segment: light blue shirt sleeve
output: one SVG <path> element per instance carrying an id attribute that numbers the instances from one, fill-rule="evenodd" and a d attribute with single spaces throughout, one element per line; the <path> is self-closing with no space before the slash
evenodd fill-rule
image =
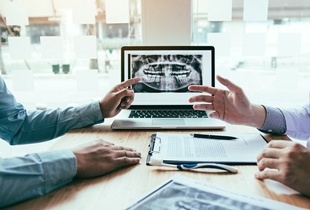
<path id="1" fill-rule="evenodd" d="M 282 109 L 283 114 L 287 125 L 287 129 L 285 134 L 294 138 L 305 140 L 310 140 L 310 104 L 304 106 L 300 108 L 290 109 Z"/>
<path id="2" fill-rule="evenodd" d="M 99 102 L 94 102 L 87 105 L 76 107 L 72 107 L 62 110 L 61 109 L 49 110 L 26 111 L 22 105 L 16 102 L 15 98 L 7 88 L 5 83 L 0 75 L 0 137 L 13 145 L 39 142 L 55 138 L 63 134 L 72 129 L 88 126 L 103 122 L 103 118 L 100 108 Z M 30 154 L 24 157 L 19 157 L 0 159 L 0 207 L 24 200 L 40 196 L 49 192 L 72 181 L 73 178 L 76 174 L 77 169 L 75 155 L 69 150 L 62 150 L 35 154 Z"/>
<path id="3" fill-rule="evenodd" d="M 83 106 L 71 107 L 64 109 L 54 109 L 30 111 L 25 110 L 21 104 L 16 102 L 15 98 L 7 88 L 2 78 L 0 76 L 0 138 L 8 141 L 11 145 L 33 143 L 53 139 L 63 134 L 72 129 L 88 126 L 103 122 L 103 118 L 98 101 Z"/>
<path id="4" fill-rule="evenodd" d="M 26 199 L 29 199 L 41 196 L 59 187 L 71 182 L 76 173 L 77 168 L 74 154 L 69 150 L 59 150 L 53 151 L 35 154 L 30 154 L 24 157 L 4 158 L 0 160 L 0 208 Z"/>
<path id="5" fill-rule="evenodd" d="M 281 110 L 277 108 L 267 106 L 263 106 L 265 109 L 266 113 L 266 117 L 265 121 L 263 125 L 259 130 L 266 133 L 275 134 L 279 134 L 284 135 L 286 131 L 286 122 L 283 114 Z"/>
<path id="6" fill-rule="evenodd" d="M 310 147 L 310 104 L 305 105 L 299 108 L 291 109 L 282 109 L 265 106 L 266 114 L 266 118 L 263 126 L 259 130 L 266 133 L 283 134 L 287 135 L 294 138 L 304 140 L 308 140 L 307 146 Z"/>

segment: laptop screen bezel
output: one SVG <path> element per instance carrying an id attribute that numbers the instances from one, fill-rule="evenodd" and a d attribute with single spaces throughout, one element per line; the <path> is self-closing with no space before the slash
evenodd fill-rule
<path id="1" fill-rule="evenodd" d="M 215 88 L 215 50 L 213 46 L 123 46 L 121 49 L 121 81 L 124 81 L 130 78 L 125 78 L 126 73 L 125 70 L 125 65 L 129 65 L 125 62 L 126 58 L 125 60 L 126 51 L 153 51 L 151 50 L 157 51 L 166 50 L 170 50 L 175 51 L 173 50 L 180 51 L 192 51 L 203 50 L 211 52 L 211 59 L 210 57 L 211 65 L 211 86 Z M 130 75 L 129 71 L 126 75 Z M 187 104 L 182 106 L 187 107 Z M 137 106 L 139 105 L 134 105 Z"/>

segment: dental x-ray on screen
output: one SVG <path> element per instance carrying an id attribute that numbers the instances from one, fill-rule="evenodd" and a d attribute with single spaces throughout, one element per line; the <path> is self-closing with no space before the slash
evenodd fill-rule
<path id="1" fill-rule="evenodd" d="M 133 88 L 136 93 L 147 92 L 188 92 L 188 85 L 202 85 L 202 54 L 185 55 L 177 53 L 175 54 L 165 54 L 163 55 L 156 52 L 153 54 L 129 54 L 130 66 L 132 70 L 132 77 L 140 77 L 141 79 L 140 83 L 133 85 Z"/>

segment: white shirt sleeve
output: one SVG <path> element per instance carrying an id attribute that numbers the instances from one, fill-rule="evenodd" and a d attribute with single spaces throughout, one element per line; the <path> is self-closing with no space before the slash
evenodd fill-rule
<path id="1" fill-rule="evenodd" d="M 310 140 L 310 104 L 308 104 L 300 108 L 290 109 L 281 109 L 283 114 L 285 118 L 287 129 L 285 134 L 294 138 L 306 140 Z"/>

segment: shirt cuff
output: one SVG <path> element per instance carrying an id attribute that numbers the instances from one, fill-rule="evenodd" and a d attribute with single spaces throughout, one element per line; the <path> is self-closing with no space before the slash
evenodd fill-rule
<path id="1" fill-rule="evenodd" d="M 44 172 L 43 174 L 44 178 L 45 187 L 44 194 L 49 192 L 61 186 L 71 182 L 75 176 L 77 172 L 77 167 L 76 158 L 72 151 L 67 149 L 65 150 L 58 150 L 40 153 L 36 154 L 40 160 L 41 160 Z"/>
<path id="2" fill-rule="evenodd" d="M 265 133 L 276 134 L 284 134 L 286 131 L 286 123 L 285 118 L 281 110 L 277 108 L 265 106 L 262 106 L 265 108 L 266 112 L 266 118 L 264 123 L 262 127 L 257 130 L 259 130 Z"/>

